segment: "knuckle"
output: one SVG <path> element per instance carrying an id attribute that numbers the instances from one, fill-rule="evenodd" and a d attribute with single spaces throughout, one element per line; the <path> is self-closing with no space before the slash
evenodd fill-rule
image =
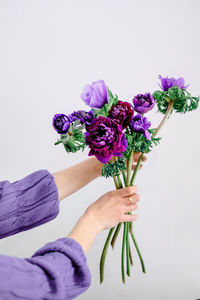
<path id="1" fill-rule="evenodd" d="M 133 193 L 134 190 L 135 192 L 135 188 L 132 186 L 128 187 L 127 188 L 127 193 L 131 193 L 129 194 Z"/>
<path id="2" fill-rule="evenodd" d="M 135 221 L 138 217 L 138 215 L 132 215 L 131 218 L 132 220 L 130 221 Z"/>
<path id="3" fill-rule="evenodd" d="M 132 194 L 138 193 L 137 192 L 137 186 L 134 185 L 134 186 L 127 187 L 127 193 Z"/>
<path id="4" fill-rule="evenodd" d="M 138 193 L 137 195 L 137 199 L 139 202 L 140 198 L 140 195 Z"/>
<path id="5" fill-rule="evenodd" d="M 134 196 L 134 199 L 137 203 L 140 199 L 140 195 L 136 193 Z"/>
<path id="6" fill-rule="evenodd" d="M 131 222 L 132 218 L 131 217 L 133 216 L 128 215 L 126 220 L 127 222 Z"/>
<path id="7" fill-rule="evenodd" d="M 136 185 L 133 186 L 135 193 L 137 193 L 138 189 Z"/>

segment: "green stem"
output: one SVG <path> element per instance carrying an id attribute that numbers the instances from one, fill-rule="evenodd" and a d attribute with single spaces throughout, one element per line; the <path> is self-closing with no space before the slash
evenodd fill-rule
<path id="1" fill-rule="evenodd" d="M 130 222 L 130 228 L 129 229 L 131 233 L 132 231 L 132 222 Z M 132 214 L 132 213 L 131 212 L 131 214 Z"/>
<path id="2" fill-rule="evenodd" d="M 157 128 L 152 136 L 153 137 L 155 137 L 160 130 L 163 126 L 168 118 L 173 108 L 173 103 L 174 102 L 170 101 L 165 115 L 161 121 Z M 139 257 L 141 262 L 143 272 L 145 273 L 145 269 L 144 262 L 139 249 L 135 238 L 133 234 L 132 227 L 132 223 L 130 227 L 130 232 L 132 239 L 137 251 Z M 138 171 L 141 164 L 142 160 L 144 154 L 142 153 L 141 153 L 134 171 L 131 179 L 130 184 L 133 185 Z"/>
<path id="3" fill-rule="evenodd" d="M 117 226 L 111 241 L 111 245 L 114 250 L 114 246 L 119 233 L 122 225 L 122 223 L 119 223 Z"/>
<path id="4" fill-rule="evenodd" d="M 129 255 L 129 224 L 130 226 L 129 222 L 126 222 L 126 254 L 127 270 L 127 275 L 130 276 L 130 262 L 129 258 L 130 260 Z"/>
<path id="5" fill-rule="evenodd" d="M 124 256 L 125 246 L 126 230 L 126 224 L 124 221 L 124 225 L 123 238 L 122 245 L 121 260 L 121 268 L 122 278 L 122 282 L 125 283 L 125 279 L 124 264 Z"/>
<path id="6" fill-rule="evenodd" d="M 105 261 L 108 249 L 108 246 L 112 236 L 113 230 L 114 232 L 115 227 L 114 227 L 110 229 L 105 243 L 104 246 L 103 250 L 102 251 L 100 262 L 100 283 L 102 283 L 104 279 L 104 271 Z M 119 189 L 120 187 L 118 182 L 117 177 L 113 176 L 114 184 L 115 182 L 116 189 Z"/>
<path id="7" fill-rule="evenodd" d="M 101 257 L 100 262 L 100 285 L 103 282 L 104 278 L 104 271 L 105 261 L 106 257 L 109 244 L 114 228 L 114 227 L 110 229 L 109 232 L 108 236 L 104 245 L 104 246 Z"/>
<path id="8" fill-rule="evenodd" d="M 127 172 L 126 183 L 126 187 L 130 185 L 130 180 L 132 168 L 133 160 L 133 153 L 131 150 L 131 154 L 130 157 L 127 161 Z"/>
<path id="9" fill-rule="evenodd" d="M 124 170 L 122 170 L 122 174 L 124 183 L 124 187 L 126 184 L 126 175 Z"/>
<path id="10" fill-rule="evenodd" d="M 142 269 L 143 272 L 146 273 L 144 262 L 143 258 L 141 254 L 138 246 L 136 240 L 132 231 L 130 231 L 130 234 L 132 238 L 133 242 L 139 257 L 141 263 Z"/>
<path id="11" fill-rule="evenodd" d="M 172 101 L 170 101 L 166 112 L 163 118 L 158 126 L 156 130 L 152 136 L 153 137 L 155 137 L 160 130 L 163 126 L 167 120 L 172 110 L 174 102 Z"/>
<path id="12" fill-rule="evenodd" d="M 122 223 L 119 223 L 117 226 L 112 239 L 111 241 L 111 245 L 114 250 L 114 246 L 120 230 L 122 225 Z M 113 176 L 115 184 L 117 190 L 118 189 L 123 187 L 121 181 L 120 177 L 118 175 L 117 178 L 114 178 Z"/>
<path id="13" fill-rule="evenodd" d="M 119 233 L 122 225 L 122 223 L 119 223 L 117 226 L 112 239 L 111 241 L 111 245 L 114 250 L 114 246 Z M 117 177 L 117 186 L 115 183 L 116 188 L 118 189 L 123 187 L 120 176 L 119 174 Z"/>
<path id="14" fill-rule="evenodd" d="M 131 266 L 133 266 L 133 261 L 131 252 L 130 243 L 129 244 L 129 257 Z"/>
<path id="15" fill-rule="evenodd" d="M 135 168 L 130 181 L 130 185 L 133 185 L 134 183 L 135 178 L 140 167 L 142 160 L 142 159 L 144 155 L 144 153 L 141 153 L 141 154 L 138 160 Z"/>
<path id="16" fill-rule="evenodd" d="M 144 261 L 138 246 L 134 235 L 133 233 L 132 226 L 132 222 L 129 222 L 129 233 L 130 233 L 135 246 L 137 252 L 140 260 L 143 272 L 145 273 L 145 268 Z M 130 215 L 132 215 L 132 212 L 129 212 Z"/>
<path id="17" fill-rule="evenodd" d="M 116 177 L 114 175 L 113 178 L 116 189 L 119 189 L 118 181 Z"/>
<path id="18" fill-rule="evenodd" d="M 143 258 L 141 254 L 135 238 L 132 230 L 132 223 L 131 221 L 129 230 L 134 244 L 140 260 L 142 268 L 142 270 L 145 274 L 145 267 Z M 141 164 L 144 153 L 143 155 L 143 152 L 140 156 L 134 171 L 130 182 L 130 185 L 133 185 L 138 171 Z"/>
<path id="19" fill-rule="evenodd" d="M 138 247 L 137 243 L 133 234 L 132 227 L 132 222 L 130 222 L 129 230 L 131 235 L 134 242 L 135 247 L 139 257 L 142 267 L 143 272 L 145 272 L 144 262 L 142 256 Z M 138 171 L 140 167 L 142 160 L 144 154 L 142 153 L 140 156 L 133 173 L 131 178 L 130 185 L 133 185 Z"/>
<path id="20" fill-rule="evenodd" d="M 106 114 L 107 117 L 108 113 L 108 112 L 104 104 L 103 108 Z"/>
<path id="21" fill-rule="evenodd" d="M 124 222 L 124 229 L 123 233 L 122 250 L 121 264 L 122 274 L 122 280 L 124 284 L 125 282 L 124 265 L 124 258 L 125 244 L 126 246 L 126 259 L 127 271 L 127 275 L 130 276 L 130 272 L 129 249 L 129 222 Z M 130 180 L 132 168 L 133 158 L 133 153 L 132 150 L 129 158 L 127 161 L 127 172 L 126 183 L 126 187 L 130 185 Z"/>
<path id="22" fill-rule="evenodd" d="M 117 175 L 117 177 L 119 188 L 122 188 L 123 186 L 121 180 L 120 175 Z"/>

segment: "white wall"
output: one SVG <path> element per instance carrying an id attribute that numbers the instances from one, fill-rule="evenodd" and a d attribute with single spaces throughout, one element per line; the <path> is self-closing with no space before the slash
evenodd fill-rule
<path id="1" fill-rule="evenodd" d="M 196 0 L 169 1 L 93 0 L 75 0 L 71 1 L 57 0 L 0 0 L 0 95 L 1 107 L 0 128 L 1 136 L 0 159 L 0 180 L 16 181 L 34 171 L 47 168 L 51 173 L 60 170 L 86 158 L 88 153 L 67 155 L 61 145 L 53 146 L 57 136 L 51 125 L 52 118 L 55 113 L 69 113 L 76 109 L 85 108 L 79 97 L 83 86 L 93 80 L 104 79 L 111 89 L 122 98 L 130 101 L 135 94 L 141 92 L 152 91 L 157 88 L 158 74 L 173 76 L 183 76 L 190 85 L 190 91 L 195 95 L 199 94 L 200 63 L 199 22 L 200 1 Z M 99 282 L 98 263 L 107 232 L 102 232 L 98 237 L 88 255 L 88 261 L 93 277 L 92 287 L 79 298 L 88 300 L 99 299 L 114 300 L 118 299 L 157 300 L 193 300 L 200 297 L 200 240 L 199 231 L 200 225 L 199 168 L 200 164 L 199 151 L 199 110 L 182 116 L 174 115 L 161 133 L 163 137 L 162 143 L 148 156 L 148 161 L 137 179 L 141 199 L 138 211 L 139 218 L 135 225 L 135 232 L 146 262 L 147 274 L 143 276 L 136 255 L 134 269 L 125 286 L 121 284 L 120 271 L 120 251 L 121 241 L 118 241 L 115 253 L 109 250 L 106 264 L 105 283 L 100 287 Z M 0 241 L 0 253 L 24 257 L 29 256 L 45 243 L 66 235 L 87 206 L 104 192 L 114 188 L 112 181 L 100 178 L 62 202 L 60 213 L 56 220 L 37 228 Z M 153 125 L 157 125 L 161 116 L 152 112 Z"/>

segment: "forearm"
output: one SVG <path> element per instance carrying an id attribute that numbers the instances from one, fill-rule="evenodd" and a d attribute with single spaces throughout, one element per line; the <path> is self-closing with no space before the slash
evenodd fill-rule
<path id="1" fill-rule="evenodd" d="M 73 239 L 77 241 L 82 247 L 85 253 L 86 254 L 93 243 L 95 238 L 97 235 L 101 230 L 100 225 L 97 225 L 95 221 L 95 216 L 93 216 L 87 213 L 85 213 L 78 221 L 69 234 L 68 237 Z"/>
<path id="2" fill-rule="evenodd" d="M 99 162 L 95 157 L 91 157 L 84 161 L 75 165 L 75 166 L 70 167 L 52 174 L 54 178 L 55 182 L 57 186 L 59 196 L 59 200 L 61 200 L 78 190 L 93 180 L 101 175 L 102 163 Z"/>

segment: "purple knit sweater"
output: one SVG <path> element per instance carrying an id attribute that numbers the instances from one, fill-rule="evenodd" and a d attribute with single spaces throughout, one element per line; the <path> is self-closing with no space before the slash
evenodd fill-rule
<path id="1" fill-rule="evenodd" d="M 65 300 L 74 298 L 83 292 L 90 286 L 91 280 L 91 275 L 87 265 L 87 261 L 82 248 L 79 243 L 70 238 L 62 238 L 52 242 L 48 243 L 40 249 L 30 258 L 21 259 L 21 258 L 0 255 L 0 300 L 12 300 L 16 299 L 25 300 L 41 300 Z M 10 183 L 8 180 L 0 182 L 0 239 L 19 232 L 33 228 L 49 221 L 55 218 L 59 212 L 59 204 L 57 187 L 53 177 L 48 170 L 40 170 L 31 174 L 20 180 Z"/>

